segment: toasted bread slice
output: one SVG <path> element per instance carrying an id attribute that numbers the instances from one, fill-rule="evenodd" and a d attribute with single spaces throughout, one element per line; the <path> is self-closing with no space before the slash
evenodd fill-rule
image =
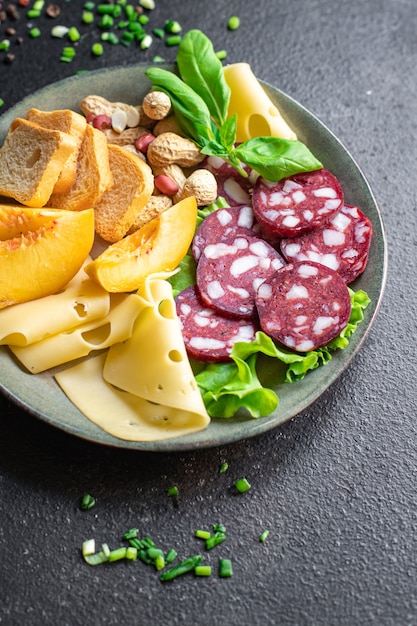
<path id="1" fill-rule="evenodd" d="M 82 142 L 86 127 L 87 122 L 84 116 L 69 109 L 46 111 L 31 108 L 26 114 L 25 118 L 46 128 L 58 130 L 68 133 L 73 136 L 76 142 L 76 150 L 74 150 L 74 154 L 69 157 L 53 189 L 53 193 L 67 193 L 75 183 L 77 171 L 77 159 L 79 150 Z"/>
<path id="2" fill-rule="evenodd" d="M 46 204 L 65 164 L 76 149 L 76 141 L 72 136 L 61 131 L 48 129 L 22 118 L 16 118 L 10 126 L 3 145 L 0 149 L 0 194 L 14 199 L 29 207 L 41 207 Z"/>
<path id="3" fill-rule="evenodd" d="M 75 183 L 67 193 L 61 194 L 53 193 L 47 203 L 47 207 L 71 210 L 82 210 L 94 207 L 101 199 L 104 193 L 113 183 L 113 178 L 109 163 L 109 156 L 107 140 L 103 132 L 87 124 L 77 161 L 77 175 Z"/>
<path id="4" fill-rule="evenodd" d="M 94 206 L 96 232 L 105 240 L 113 243 L 123 238 L 135 220 L 138 214 L 150 199 L 154 188 L 154 177 L 150 166 L 141 159 L 123 148 L 113 144 L 108 145 L 110 166 L 113 174 L 114 184 L 109 190 L 105 192 L 100 202 Z"/>

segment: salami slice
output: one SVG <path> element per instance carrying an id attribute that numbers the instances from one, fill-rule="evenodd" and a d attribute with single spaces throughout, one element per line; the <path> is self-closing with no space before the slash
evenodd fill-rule
<path id="1" fill-rule="evenodd" d="M 281 252 L 288 262 L 309 260 L 321 263 L 337 271 L 342 277 L 346 283 L 350 283 L 358 277 L 366 267 L 372 234 L 372 226 L 370 221 L 356 206 L 344 205 L 338 213 L 324 227 L 298 237 L 281 240 Z"/>
<path id="2" fill-rule="evenodd" d="M 250 168 L 244 165 L 243 167 L 248 174 L 247 178 L 243 177 L 236 169 L 219 157 L 210 156 L 203 162 L 203 166 L 205 167 L 215 175 L 218 186 L 218 196 L 226 199 L 231 206 L 247 205 L 251 205 L 251 194 L 253 186 L 253 182 Z"/>
<path id="3" fill-rule="evenodd" d="M 274 183 L 258 178 L 252 194 L 252 204 L 255 215 L 260 224 L 274 231 L 279 237 L 284 238 L 298 236 L 322 226 L 330 220 L 343 205 L 343 190 L 336 177 L 324 168 L 313 172 L 297 174 Z"/>
<path id="4" fill-rule="evenodd" d="M 255 313 L 255 293 L 260 284 L 269 276 L 282 267 L 285 263 L 282 257 L 274 248 L 264 241 L 255 237 L 239 236 L 205 246 L 197 265 L 196 278 L 197 286 L 201 297 L 207 306 L 211 307 L 225 315 L 238 317 L 251 318 Z"/>
<path id="5" fill-rule="evenodd" d="M 182 330 L 182 334 L 187 352 L 190 357 L 199 360 L 218 362 L 229 360 L 234 343 L 239 342 L 250 342 L 255 338 L 255 334 L 259 328 L 252 320 L 236 319 L 224 317 L 202 303 L 194 285 L 183 290 L 176 298 L 176 307 Z"/>
<path id="6" fill-rule="evenodd" d="M 200 225 L 195 235 L 192 246 L 192 250 L 195 260 L 199 259 L 202 251 L 206 245 L 214 243 L 230 238 L 239 234 L 251 236 L 259 236 L 260 227 L 256 222 L 251 206 L 238 206 L 219 209 L 207 216 Z"/>
<path id="7" fill-rule="evenodd" d="M 338 335 L 348 322 L 351 310 L 349 291 L 346 284 L 338 273 L 324 265 L 312 262 L 299 262 L 287 265 L 262 283 L 257 292 L 256 303 L 261 328 L 266 333 L 287 347 L 296 351 L 307 352 L 323 346 Z"/>

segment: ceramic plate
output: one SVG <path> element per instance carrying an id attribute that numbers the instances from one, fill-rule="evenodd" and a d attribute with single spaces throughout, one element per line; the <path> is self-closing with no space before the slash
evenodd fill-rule
<path id="1" fill-rule="evenodd" d="M 351 156 L 335 136 L 314 116 L 298 103 L 280 91 L 264 83 L 264 88 L 298 135 L 322 163 L 338 177 L 344 189 L 346 202 L 360 207 L 371 219 L 373 226 L 373 238 L 366 270 L 351 287 L 364 289 L 372 300 L 365 312 L 365 319 L 351 338 L 346 350 L 336 352 L 328 365 L 311 372 L 301 381 L 290 384 L 277 384 L 272 374 L 264 372 L 269 386 L 275 387 L 280 399 L 278 409 L 267 418 L 214 420 L 206 431 L 184 437 L 155 442 L 132 442 L 120 440 L 104 432 L 80 413 L 59 388 L 50 372 L 36 375 L 26 374 L 12 357 L 7 347 L 0 347 L 0 387 L 6 395 L 19 406 L 45 422 L 66 432 L 90 441 L 116 447 L 148 451 L 176 451 L 222 445 L 254 436 L 273 428 L 295 416 L 316 400 L 332 384 L 348 365 L 361 346 L 372 325 L 379 308 L 385 284 L 387 263 L 386 239 L 380 213 L 372 192 L 363 174 Z M 139 103 L 151 85 L 145 75 L 146 65 L 133 66 L 94 71 L 69 78 L 37 91 L 9 110 L 0 119 L 0 144 L 2 144 L 9 125 L 16 116 L 23 116 L 30 107 L 48 110 L 67 108 L 78 110 L 78 104 L 85 97 L 92 94 L 101 95 L 112 101 L 119 101 L 135 104 Z"/>

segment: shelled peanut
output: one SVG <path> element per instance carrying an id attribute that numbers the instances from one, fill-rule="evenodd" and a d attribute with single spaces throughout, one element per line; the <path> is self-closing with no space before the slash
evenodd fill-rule
<path id="1" fill-rule="evenodd" d="M 153 90 L 146 94 L 141 104 L 134 106 L 119 102 L 111 102 L 100 96 L 95 95 L 87 96 L 80 104 L 80 108 L 90 123 L 104 132 L 109 142 L 119 145 L 145 160 L 153 170 L 155 187 L 152 197 L 128 232 L 133 232 L 173 204 L 187 197 L 194 196 L 198 206 L 205 206 L 215 201 L 217 197 L 217 183 L 214 174 L 199 166 L 205 158 L 197 145 L 182 135 L 181 131 L 172 113 L 170 99 L 165 93 Z"/>

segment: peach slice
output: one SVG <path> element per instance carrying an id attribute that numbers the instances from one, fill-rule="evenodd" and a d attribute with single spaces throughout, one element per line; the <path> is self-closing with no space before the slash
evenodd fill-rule
<path id="1" fill-rule="evenodd" d="M 94 239 L 94 214 L 93 209 L 77 212 L 40 208 L 28 208 L 10 204 L 0 204 L 0 309 L 10 305 L 32 300 L 55 293 L 65 286 L 79 270 L 91 250 Z"/>
<path id="2" fill-rule="evenodd" d="M 92 262 L 87 265 L 85 270 L 90 277 L 97 282 L 109 292 L 129 292 L 137 290 L 149 274 L 160 272 L 169 272 L 175 269 L 186 254 L 192 241 L 195 231 L 197 215 L 197 205 L 194 197 L 189 197 L 170 207 L 137 231 L 110 246 Z"/>

